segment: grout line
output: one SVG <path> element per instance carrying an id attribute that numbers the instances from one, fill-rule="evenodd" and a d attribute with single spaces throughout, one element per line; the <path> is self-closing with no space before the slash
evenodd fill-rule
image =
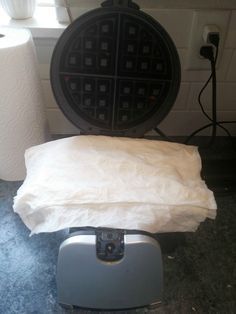
<path id="1" fill-rule="evenodd" d="M 229 80 L 229 69 L 231 68 L 231 64 L 233 59 L 233 57 L 236 51 L 235 49 L 232 49 L 232 51 L 229 63 L 228 63 L 225 74 L 225 78 L 224 82 L 230 83 L 235 81 L 233 80 L 234 81 Z M 235 76 L 235 80 L 236 82 L 236 78 Z"/>
<path id="2" fill-rule="evenodd" d="M 185 109 L 188 109 L 189 105 L 188 107 L 190 95 L 191 85 L 192 84 L 188 82 L 188 86 L 189 84 L 188 88 L 187 95 L 185 103 Z"/>

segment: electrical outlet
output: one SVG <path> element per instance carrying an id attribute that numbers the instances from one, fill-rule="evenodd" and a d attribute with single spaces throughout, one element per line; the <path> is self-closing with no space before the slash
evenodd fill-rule
<path id="1" fill-rule="evenodd" d="M 220 38 L 218 58 L 217 66 L 219 66 L 224 46 L 225 36 L 226 38 L 227 31 L 230 15 L 230 11 L 226 10 L 198 10 L 194 12 L 191 32 L 190 37 L 188 50 L 185 67 L 186 70 L 206 70 L 210 69 L 210 65 L 209 61 L 200 56 L 199 52 L 201 47 L 206 44 L 203 39 L 204 27 L 207 25 L 215 25 L 219 30 Z"/>

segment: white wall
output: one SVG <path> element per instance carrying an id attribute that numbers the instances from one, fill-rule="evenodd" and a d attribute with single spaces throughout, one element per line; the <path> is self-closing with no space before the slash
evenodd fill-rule
<path id="1" fill-rule="evenodd" d="M 188 54 L 190 35 L 194 12 L 195 8 L 187 4 L 188 1 L 180 1 L 178 6 L 178 2 L 168 0 L 168 3 L 176 4 L 167 9 L 161 5 L 165 2 L 156 0 L 144 1 L 135 1 L 141 4 L 145 4 L 144 11 L 156 18 L 166 29 L 174 41 L 177 47 L 181 62 L 182 70 L 182 79 L 180 91 L 177 99 L 172 110 L 163 122 L 159 126 L 163 131 L 169 135 L 187 135 L 197 128 L 208 122 L 203 116 L 197 102 L 197 95 L 209 75 L 209 71 L 193 71 L 185 70 L 186 59 Z M 226 31 L 227 35 L 224 44 L 223 52 L 217 72 L 218 84 L 218 117 L 222 120 L 236 120 L 236 12 L 235 1 L 209 1 L 206 10 L 215 10 L 214 3 L 218 3 L 217 10 L 225 10 L 228 18 Z M 40 70 L 47 108 L 47 113 L 52 134 L 65 134 L 78 133 L 78 130 L 64 117 L 53 98 L 50 86 L 49 75 L 49 67 L 51 55 L 56 42 L 58 38 L 35 38 L 35 42 L 40 66 Z M 210 110 L 210 99 L 211 89 L 208 88 L 203 98 L 206 108 Z M 79 15 L 81 9 L 84 13 L 85 8 L 74 8 L 73 12 L 75 16 Z M 236 135 L 236 125 L 227 125 L 234 135 Z M 199 1 L 199 7 L 203 10 L 203 2 Z M 209 135 L 210 130 L 202 134 Z M 157 1 L 160 5 L 157 9 Z M 86 0 L 83 5 L 86 6 Z M 220 131 L 219 134 L 225 134 Z M 90 6 L 91 10 L 91 3 L 89 0 Z M 234 6 L 230 6 L 231 2 Z M 97 3 L 102 1 L 95 1 Z"/>

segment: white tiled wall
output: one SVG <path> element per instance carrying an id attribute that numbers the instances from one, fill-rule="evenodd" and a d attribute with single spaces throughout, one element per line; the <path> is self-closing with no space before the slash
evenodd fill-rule
<path id="1" fill-rule="evenodd" d="M 149 5 L 144 10 L 158 20 L 170 34 L 177 47 L 181 62 L 182 72 L 182 79 L 180 91 L 172 110 L 163 122 L 159 126 L 163 131 L 169 135 L 187 135 L 195 129 L 200 127 L 208 122 L 201 112 L 197 100 L 198 93 L 209 75 L 209 71 L 187 71 L 184 67 L 188 53 L 190 33 L 194 9 L 187 7 L 187 1 L 185 1 L 186 8 L 182 4 L 181 8 L 168 9 L 164 8 L 158 8 L 154 5 L 159 1 L 148 1 Z M 236 10 L 227 7 L 229 21 L 228 22 L 227 34 L 224 46 L 223 54 L 217 69 L 218 87 L 218 117 L 222 120 L 236 120 Z M 51 132 L 61 134 L 78 133 L 78 130 L 64 117 L 53 98 L 50 86 L 49 75 L 49 65 L 53 49 L 57 40 L 56 38 L 38 39 L 36 37 L 35 41 L 40 67 L 40 72 L 42 80 Z M 206 109 L 209 113 L 211 102 L 211 89 L 209 86 L 202 98 Z M 234 125 L 227 125 L 232 133 L 236 136 L 236 124 Z M 210 134 L 210 129 L 202 133 L 204 136 Z M 219 8 L 223 2 L 218 1 Z M 145 1 L 139 0 L 140 4 L 145 3 Z M 222 4 L 222 9 L 225 9 Z M 219 134 L 224 134 L 220 131 Z M 212 6 L 214 1 L 212 0 Z"/>

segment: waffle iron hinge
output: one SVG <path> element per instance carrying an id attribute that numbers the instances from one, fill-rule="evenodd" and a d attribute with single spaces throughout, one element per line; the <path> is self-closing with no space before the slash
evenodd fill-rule
<path id="1" fill-rule="evenodd" d="M 103 7 L 112 7 L 110 6 L 126 7 L 138 10 L 141 8 L 135 3 L 131 0 L 108 0 L 104 1 L 101 5 Z"/>
<path id="2" fill-rule="evenodd" d="M 125 231 L 123 230 L 115 229 L 103 228 L 105 229 L 100 228 L 96 228 L 96 248 L 97 258 L 103 261 L 108 262 L 116 262 L 120 260 L 124 257 L 124 237 Z"/>

